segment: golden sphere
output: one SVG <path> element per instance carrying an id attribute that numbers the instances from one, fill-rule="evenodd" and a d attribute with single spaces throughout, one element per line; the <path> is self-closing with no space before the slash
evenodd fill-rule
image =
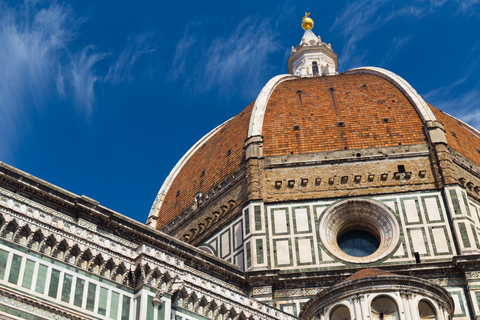
<path id="1" fill-rule="evenodd" d="M 305 30 L 310 29 L 312 29 L 314 25 L 314 23 L 312 19 L 308 17 L 304 17 L 302 21 L 302 25 L 301 23 L 303 29 Z"/>

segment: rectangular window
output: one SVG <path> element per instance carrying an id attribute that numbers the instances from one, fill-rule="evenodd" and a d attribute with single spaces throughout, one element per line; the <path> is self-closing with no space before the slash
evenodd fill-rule
<path id="1" fill-rule="evenodd" d="M 60 271 L 53 269 L 52 269 L 51 273 L 50 284 L 49 289 L 48 296 L 56 299 L 58 291 L 59 281 L 60 275 Z"/>
<path id="2" fill-rule="evenodd" d="M 98 310 L 98 314 L 105 316 L 106 314 L 108 295 L 108 290 L 105 288 L 101 287 L 100 290 L 99 299 Z"/>
<path id="3" fill-rule="evenodd" d="M 118 315 L 119 299 L 119 293 L 113 292 L 112 293 L 111 297 L 110 312 L 110 318 L 116 320 Z"/>
<path id="4" fill-rule="evenodd" d="M 64 276 L 63 285 L 61 296 L 61 301 L 68 303 L 69 303 L 70 299 L 71 289 L 72 285 L 72 281 L 73 277 L 70 275 L 65 274 L 67 275 Z"/>
<path id="5" fill-rule="evenodd" d="M 39 293 L 43 294 L 45 289 L 47 272 L 48 271 L 48 267 L 44 265 L 39 265 L 39 269 L 38 269 L 36 285 L 35 291 Z"/>
<path id="6" fill-rule="evenodd" d="M 17 255 L 13 255 L 8 282 L 15 284 L 17 284 L 19 276 L 20 269 L 22 261 L 22 257 Z"/>
<path id="7" fill-rule="evenodd" d="M 92 283 L 89 283 L 88 286 L 87 296 L 86 309 L 93 312 L 94 310 L 95 303 L 96 289 L 96 285 Z"/>
<path id="8" fill-rule="evenodd" d="M 153 303 L 152 298 L 151 296 L 147 296 L 147 309 L 146 320 L 153 320 L 154 314 L 154 307 Z"/>
<path id="9" fill-rule="evenodd" d="M 123 296 L 122 316 L 121 319 L 122 320 L 129 320 L 130 312 L 130 301 L 131 299 L 125 296 Z"/>
<path id="10" fill-rule="evenodd" d="M 24 274 L 23 276 L 22 287 L 30 290 L 32 285 L 33 276 L 35 264 L 35 262 L 27 259 L 26 262 Z"/>
<path id="11" fill-rule="evenodd" d="M 82 307 L 83 299 L 84 287 L 85 281 L 77 278 L 75 289 L 74 301 L 74 305 L 78 307 Z"/>
<path id="12" fill-rule="evenodd" d="M 8 252 L 1 250 L 0 251 L 0 280 L 3 280 L 5 274 L 7 261 L 8 257 Z"/>

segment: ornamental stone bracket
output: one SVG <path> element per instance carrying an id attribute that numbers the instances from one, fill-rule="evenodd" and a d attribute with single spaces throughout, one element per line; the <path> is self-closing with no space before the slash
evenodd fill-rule
<path id="1" fill-rule="evenodd" d="M 164 294 L 165 293 L 163 289 L 158 289 L 153 299 L 152 300 L 153 303 L 156 308 L 160 307 L 163 303 L 163 302 L 162 298 Z"/>

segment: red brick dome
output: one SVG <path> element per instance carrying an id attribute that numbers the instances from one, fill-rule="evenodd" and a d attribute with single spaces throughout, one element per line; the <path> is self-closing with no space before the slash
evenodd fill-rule
<path id="1" fill-rule="evenodd" d="M 454 118 L 426 104 L 409 84 L 394 74 L 378 68 L 365 68 L 331 76 L 304 78 L 289 75 L 277 76 L 266 85 L 256 100 L 237 115 L 208 134 L 189 150 L 166 179 L 149 214 L 156 221 L 148 223 L 159 229 L 194 204 L 196 195 L 204 194 L 245 167 L 245 141 L 250 138 L 262 137 L 263 158 L 295 154 L 308 154 L 331 151 L 425 144 L 429 142 L 424 125 L 427 121 L 438 121 L 444 124 L 448 143 L 455 150 L 480 166 L 480 134 L 474 129 Z"/>

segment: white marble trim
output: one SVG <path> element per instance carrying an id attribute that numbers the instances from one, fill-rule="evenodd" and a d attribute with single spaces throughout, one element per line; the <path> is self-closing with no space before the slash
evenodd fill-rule
<path id="1" fill-rule="evenodd" d="M 364 73 L 373 74 L 381 77 L 387 80 L 396 86 L 400 90 L 403 92 L 403 93 L 416 109 L 422 119 L 423 123 L 427 121 L 437 121 L 433 113 L 424 100 L 408 82 L 399 76 L 392 72 L 382 68 L 374 67 L 361 67 L 344 72 L 345 74 Z"/>
<path id="2" fill-rule="evenodd" d="M 165 197 L 174 180 L 185 164 L 196 151 L 206 142 L 229 122 L 233 118 L 231 118 L 220 125 L 201 138 L 198 142 L 189 149 L 185 154 L 177 163 L 163 183 L 156 197 L 149 214 L 149 217 L 158 216 L 159 211 L 163 203 Z M 151 227 L 155 227 L 155 225 L 151 225 Z"/>
<path id="3" fill-rule="evenodd" d="M 285 74 L 276 76 L 269 80 L 267 84 L 264 86 L 259 95 L 258 95 L 253 108 L 249 126 L 248 137 L 249 138 L 253 136 L 261 136 L 262 134 L 263 123 L 266 109 L 271 94 L 278 85 L 284 81 L 296 79 L 300 79 L 300 77 L 289 74 Z"/>

